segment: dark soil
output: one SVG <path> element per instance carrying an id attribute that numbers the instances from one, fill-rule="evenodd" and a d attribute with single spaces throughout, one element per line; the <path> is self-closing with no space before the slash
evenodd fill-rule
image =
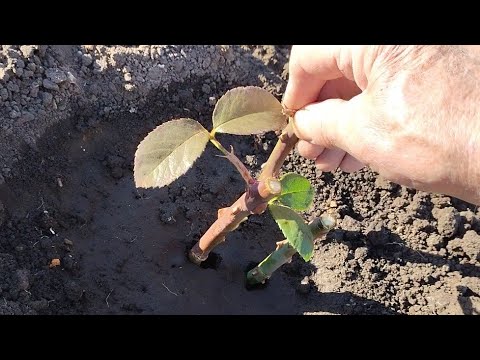
<path id="1" fill-rule="evenodd" d="M 281 70 L 288 59 L 288 47 L 233 47 L 233 59 L 219 65 L 218 73 L 229 73 L 228 65 L 239 59 L 248 59 L 235 70 L 238 75 L 246 68 L 248 76 L 239 75 L 227 81 L 215 75 L 190 73 L 188 78 L 169 77 L 168 88 L 155 86 L 146 91 L 134 112 L 125 99 L 119 100 L 117 113 L 101 113 L 90 103 L 74 102 L 69 113 L 64 113 L 38 133 L 31 132 L 32 141 L 0 141 L 1 146 L 15 146 L 4 156 L 0 184 L 0 314 L 428 314 L 478 314 L 480 306 L 480 213 L 476 207 L 450 197 L 419 192 L 390 183 L 366 169 L 354 174 L 317 172 L 312 163 L 292 153 L 284 167 L 285 172 L 296 171 L 310 178 L 316 189 L 315 207 L 304 216 L 309 218 L 332 208 L 340 217 L 339 227 L 317 243 L 313 260 L 308 264 L 297 256 L 274 275 L 264 288 L 250 291 L 245 287 L 245 270 L 253 262 L 260 262 L 283 237 L 269 215 L 253 216 L 227 237 L 227 241 L 216 249 L 210 265 L 200 268 L 188 262 L 184 252 L 213 223 L 218 208 L 230 205 L 244 190 L 242 180 L 227 160 L 213 156 L 218 152 L 210 146 L 190 171 L 167 188 L 150 190 L 136 189 L 133 180 L 133 157 L 137 145 L 146 134 L 162 122 L 179 117 L 192 117 L 208 127 L 214 102 L 210 97 L 218 97 L 231 88 L 242 85 L 264 86 L 280 98 L 286 82 Z M 223 136 L 219 139 L 227 146 L 232 144 L 237 155 L 254 171 L 258 171 L 275 144 L 275 135 L 270 133 L 263 136 L 243 137 Z M 23 123 L 10 123 L 5 119 L 3 134 L 16 134 Z M 95 75 L 99 79 L 111 70 L 107 65 Z M 112 57 L 117 50 L 113 47 L 105 50 Z M 203 46 L 198 52 L 216 53 Z M 74 90 L 64 89 L 70 100 Z M 48 46 L 45 56 L 54 51 Z"/>

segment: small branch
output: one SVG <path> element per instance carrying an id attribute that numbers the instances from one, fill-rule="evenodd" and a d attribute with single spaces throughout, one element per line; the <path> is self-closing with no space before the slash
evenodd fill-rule
<path id="1" fill-rule="evenodd" d="M 297 251 L 288 243 L 288 240 L 282 240 L 284 241 L 277 242 L 277 246 L 276 250 L 266 257 L 258 266 L 251 270 L 247 274 L 247 283 L 251 285 L 258 284 L 263 284 L 266 280 L 270 278 L 274 271 L 281 267 L 284 264 L 291 261 L 292 257 Z"/>
<path id="2" fill-rule="evenodd" d="M 262 284 L 272 276 L 273 272 L 286 263 L 290 262 L 293 256 L 297 251 L 289 244 L 288 240 L 277 242 L 277 248 L 253 269 L 247 273 L 247 283 L 250 285 Z M 311 231 L 316 239 L 325 234 L 335 226 L 336 222 L 335 218 L 329 214 L 325 214 L 316 218 L 308 224 Z"/>
<path id="3" fill-rule="evenodd" d="M 226 158 L 232 163 L 245 181 L 249 185 L 254 183 L 255 181 L 251 175 L 249 170 L 245 166 L 242 162 L 235 154 L 232 145 L 230 152 L 225 149 L 214 137 L 211 137 L 210 140 L 214 146 L 221 151 L 225 155 L 217 155 L 217 156 Z"/>
<path id="4" fill-rule="evenodd" d="M 284 162 L 286 158 L 291 151 L 294 147 L 298 140 L 294 132 L 293 126 L 293 122 L 289 120 L 289 123 L 284 129 L 279 137 L 279 139 L 263 168 L 259 178 L 260 181 L 264 179 L 273 177 L 277 177 Z"/>
<path id="5" fill-rule="evenodd" d="M 279 181 L 275 179 L 266 179 L 265 181 L 255 182 L 249 186 L 246 192 L 230 207 L 219 209 L 217 215 L 217 219 L 200 239 L 198 243 L 193 247 L 189 253 L 189 259 L 194 263 L 198 265 L 207 259 L 212 249 L 225 240 L 226 235 L 235 229 L 252 214 L 259 214 L 265 211 L 268 201 L 281 193 L 281 186 Z"/>
<path id="6" fill-rule="evenodd" d="M 281 193 L 281 186 L 279 181 L 275 179 L 278 175 L 283 164 L 286 158 L 297 142 L 298 140 L 294 132 L 293 123 L 290 121 L 281 134 L 277 143 L 265 165 L 260 175 L 258 180 L 254 180 L 249 171 L 241 161 L 234 155 L 233 150 L 229 152 L 212 136 L 210 140 L 225 156 L 237 169 L 247 184 L 247 191 L 230 207 L 219 209 L 217 219 L 190 251 L 188 256 L 191 261 L 197 265 L 206 260 L 212 249 L 225 240 L 226 235 L 237 228 L 241 222 L 245 221 L 250 214 L 260 214 L 264 212 L 267 206 L 269 200 Z"/>
<path id="7" fill-rule="evenodd" d="M 318 217 L 314 218 L 308 225 L 315 239 L 319 238 L 323 235 L 327 233 L 336 226 L 337 218 L 332 214 L 326 213 Z"/>

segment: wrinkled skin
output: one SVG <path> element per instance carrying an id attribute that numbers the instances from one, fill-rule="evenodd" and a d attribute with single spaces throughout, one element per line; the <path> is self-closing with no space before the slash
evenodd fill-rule
<path id="1" fill-rule="evenodd" d="M 338 168 L 348 172 L 356 171 L 366 165 L 391 181 L 421 190 L 451 195 L 475 204 L 480 204 L 479 134 L 480 126 L 480 46 L 293 46 L 289 66 L 289 80 L 283 102 L 287 108 L 297 110 L 294 119 L 295 131 L 300 140 L 297 150 L 305 157 L 314 160 L 321 171 L 332 171 Z"/>

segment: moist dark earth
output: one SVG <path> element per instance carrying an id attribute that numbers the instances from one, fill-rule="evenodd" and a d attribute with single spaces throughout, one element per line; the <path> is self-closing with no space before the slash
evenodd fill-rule
<path id="1" fill-rule="evenodd" d="M 480 310 L 480 214 L 477 207 L 451 197 L 420 192 L 388 182 L 367 169 L 354 174 L 317 172 L 313 163 L 291 153 L 282 171 L 295 171 L 311 179 L 316 191 L 314 207 L 303 215 L 307 220 L 328 210 L 337 213 L 340 225 L 315 244 L 315 256 L 309 264 L 297 256 L 274 274 L 265 288 L 249 291 L 244 284 L 245 269 L 253 262 L 261 261 L 283 237 L 268 213 L 249 218 L 215 250 L 219 260 L 215 266 L 201 269 L 186 260 L 185 251 L 214 222 L 218 208 L 230 205 L 244 190 L 242 180 L 228 161 L 219 157 L 216 148 L 209 147 L 192 169 L 166 189 L 136 189 L 133 180 L 133 158 L 136 147 L 146 134 L 161 123 L 179 117 L 193 117 L 209 129 L 214 104 L 223 93 L 236 86 L 255 85 L 267 89 L 280 100 L 286 85 L 289 46 L 83 46 L 3 45 L 0 51 L 0 314 L 478 314 Z M 226 146 L 233 145 L 237 155 L 257 174 L 276 142 L 275 133 L 258 136 L 221 136 L 220 141 Z"/>

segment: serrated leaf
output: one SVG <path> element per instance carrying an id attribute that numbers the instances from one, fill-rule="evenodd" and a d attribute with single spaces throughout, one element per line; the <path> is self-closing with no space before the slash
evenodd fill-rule
<path id="1" fill-rule="evenodd" d="M 194 120 L 186 118 L 181 118 L 167 122 L 157 127 L 145 137 L 139 145 L 135 154 L 134 167 L 134 177 L 136 186 L 145 188 L 152 187 L 161 187 L 169 184 L 185 173 L 189 169 L 204 150 L 209 140 L 210 136 L 207 130 L 200 124 Z"/>
<path id="2" fill-rule="evenodd" d="M 290 208 L 280 205 L 269 204 L 269 210 L 291 246 L 295 248 L 305 261 L 309 261 L 312 257 L 314 246 L 312 233 L 308 226 L 300 216 Z"/>
<path id="3" fill-rule="evenodd" d="M 270 93 L 262 88 L 251 86 L 246 87 L 240 87 L 230 90 L 221 97 L 215 107 L 213 114 L 213 128 L 212 133 L 218 132 L 239 135 L 247 135 L 256 134 L 283 129 L 287 123 L 287 118 L 282 112 L 282 104 Z"/>
<path id="4" fill-rule="evenodd" d="M 314 191 L 308 179 L 298 174 L 292 173 L 288 173 L 281 177 L 280 180 L 282 188 L 282 192 L 275 200 L 284 205 L 298 211 L 302 211 L 306 210 L 311 206 L 313 199 Z"/>

